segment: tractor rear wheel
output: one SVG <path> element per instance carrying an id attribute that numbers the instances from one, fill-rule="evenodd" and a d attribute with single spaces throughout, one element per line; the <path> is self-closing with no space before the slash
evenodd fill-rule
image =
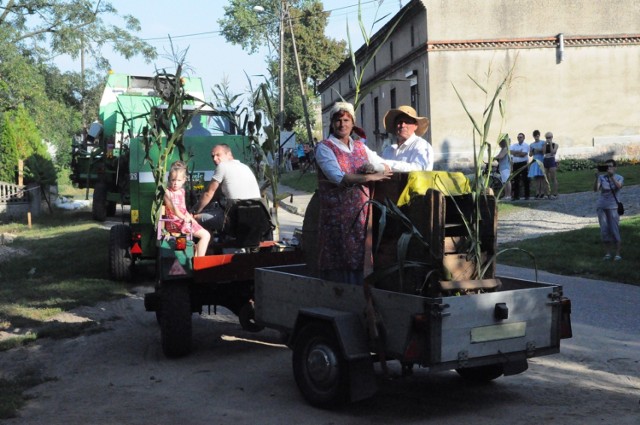
<path id="1" fill-rule="evenodd" d="M 161 332 L 161 342 L 164 355 L 170 358 L 175 358 L 185 356 L 191 352 L 192 338 L 192 316 L 189 284 L 183 280 L 178 282 L 164 283 L 160 289 L 160 312 L 159 317 Z"/>
<path id="2" fill-rule="evenodd" d="M 107 212 L 107 189 L 106 184 L 102 182 L 98 182 L 94 187 L 92 205 L 92 216 L 94 220 L 102 222 L 106 220 Z"/>
<path id="3" fill-rule="evenodd" d="M 131 241 L 131 230 L 128 225 L 120 224 L 114 226 L 110 229 L 109 242 L 109 272 L 111 280 L 122 281 L 130 281 L 132 277 L 133 261 L 129 252 Z"/>

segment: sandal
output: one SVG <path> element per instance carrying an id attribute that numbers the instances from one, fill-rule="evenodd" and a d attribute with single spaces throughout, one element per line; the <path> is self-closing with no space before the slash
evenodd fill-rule
<path id="1" fill-rule="evenodd" d="M 612 259 L 610 258 L 612 258 L 610 254 L 606 254 L 603 258 L 603 261 L 608 261 Z"/>
<path id="2" fill-rule="evenodd" d="M 622 259 L 623 258 L 619 255 L 617 255 L 614 257 L 614 261 L 621 261 Z"/>

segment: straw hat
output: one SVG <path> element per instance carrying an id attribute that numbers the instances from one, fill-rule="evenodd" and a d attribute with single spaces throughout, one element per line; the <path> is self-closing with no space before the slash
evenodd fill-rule
<path id="1" fill-rule="evenodd" d="M 384 121 L 385 131 L 395 134 L 395 121 L 398 116 L 402 114 L 406 115 L 416 120 L 418 125 L 415 135 L 421 136 L 427 131 L 429 124 L 429 119 L 425 117 L 421 117 L 417 116 L 417 113 L 414 108 L 406 105 L 402 105 L 396 109 L 392 109 L 387 112 L 384 117 Z"/>
<path id="2" fill-rule="evenodd" d="M 329 118 L 332 119 L 336 113 L 344 111 L 350 114 L 354 123 L 355 123 L 355 113 L 354 108 L 352 104 L 347 102 L 336 102 L 332 107 L 330 111 Z"/>

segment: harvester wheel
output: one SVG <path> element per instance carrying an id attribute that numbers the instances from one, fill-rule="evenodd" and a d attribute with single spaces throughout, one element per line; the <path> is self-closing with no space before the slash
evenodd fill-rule
<path id="1" fill-rule="evenodd" d="M 107 214 L 107 188 L 105 183 L 100 182 L 95 185 L 93 193 L 92 208 L 92 215 L 94 220 L 99 221 L 105 221 Z"/>
<path id="2" fill-rule="evenodd" d="M 116 215 L 117 205 L 117 203 L 113 201 L 107 201 L 106 208 L 106 215 L 110 217 L 112 217 Z"/>
<path id="3" fill-rule="evenodd" d="M 192 336 L 192 328 L 190 294 L 189 286 L 187 282 L 178 282 L 164 283 L 160 289 L 160 314 L 159 314 L 161 333 L 161 342 L 164 355 L 170 358 L 175 358 L 185 356 L 191 352 Z"/>
<path id="4" fill-rule="evenodd" d="M 110 229 L 109 246 L 109 271 L 111 280 L 124 281 L 129 281 L 132 277 L 133 262 L 129 250 L 131 242 L 131 230 L 128 225 L 120 224 L 114 226 Z"/>

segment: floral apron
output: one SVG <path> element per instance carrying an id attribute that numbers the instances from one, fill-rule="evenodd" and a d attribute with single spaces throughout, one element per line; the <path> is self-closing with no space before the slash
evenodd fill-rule
<path id="1" fill-rule="evenodd" d="M 320 214 L 318 232 L 319 254 L 318 265 L 320 270 L 362 270 L 364 265 L 364 255 L 365 247 L 367 210 L 364 206 L 369 199 L 369 188 L 364 185 L 355 185 L 351 186 L 337 185 L 329 181 L 320 169 L 318 170 L 320 209 Z M 359 168 L 369 161 L 363 144 L 355 140 L 352 153 L 343 152 L 329 140 L 325 140 L 320 143 L 330 148 L 335 155 L 340 169 L 347 174 L 355 174 Z"/>

